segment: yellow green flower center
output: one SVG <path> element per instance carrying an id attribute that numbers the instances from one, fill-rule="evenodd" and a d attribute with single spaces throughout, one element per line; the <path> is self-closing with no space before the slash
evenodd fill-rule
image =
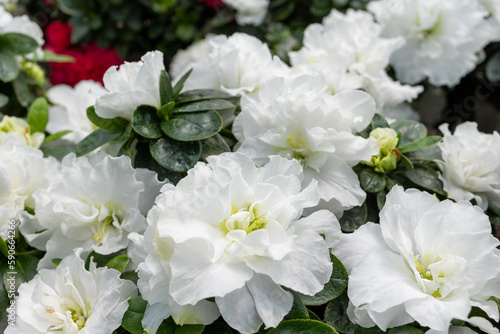
<path id="1" fill-rule="evenodd" d="M 258 214 L 258 203 L 256 202 L 245 208 L 238 208 L 233 206 L 230 216 L 223 220 L 219 224 L 219 228 L 226 234 L 231 231 L 238 230 L 243 230 L 248 234 L 256 230 L 260 229 L 265 228 L 267 221 L 266 216 Z"/>

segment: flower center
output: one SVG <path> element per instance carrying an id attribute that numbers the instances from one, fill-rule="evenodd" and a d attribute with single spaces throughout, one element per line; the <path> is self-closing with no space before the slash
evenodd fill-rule
<path id="1" fill-rule="evenodd" d="M 238 230 L 243 230 L 248 234 L 253 231 L 264 228 L 266 225 L 267 221 L 266 217 L 261 215 L 259 216 L 257 207 L 258 203 L 257 201 L 246 208 L 238 208 L 233 206 L 230 216 L 219 223 L 219 228 L 226 234 L 231 231 Z"/>
<path id="2" fill-rule="evenodd" d="M 99 222 L 99 227 L 95 235 L 92 236 L 92 239 L 96 241 L 98 243 L 102 245 L 102 240 L 106 235 L 106 231 L 111 224 L 111 227 L 114 220 L 115 219 L 111 216 L 107 216 L 104 220 Z"/>

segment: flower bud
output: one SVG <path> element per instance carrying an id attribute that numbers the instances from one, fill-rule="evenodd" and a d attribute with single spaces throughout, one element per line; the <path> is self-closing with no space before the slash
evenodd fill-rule
<path id="1" fill-rule="evenodd" d="M 39 132 L 30 135 L 30 130 L 29 125 L 24 119 L 15 117 L 4 116 L 0 124 L 0 145 L 9 140 L 13 140 L 24 143 L 29 146 L 39 148 L 43 142 L 45 135 Z"/>
<path id="2" fill-rule="evenodd" d="M 43 85 L 45 82 L 45 73 L 43 69 L 37 64 L 29 61 L 23 61 L 21 66 L 21 70 L 27 75 L 36 81 L 39 85 Z"/>
<path id="3" fill-rule="evenodd" d="M 379 154 L 372 157 L 370 162 L 363 162 L 367 165 L 374 167 L 374 170 L 379 173 L 385 173 L 396 169 L 400 157 L 400 153 L 397 147 L 399 139 L 395 130 L 388 128 L 377 128 L 370 132 L 370 136 L 376 140 L 380 150 Z"/>

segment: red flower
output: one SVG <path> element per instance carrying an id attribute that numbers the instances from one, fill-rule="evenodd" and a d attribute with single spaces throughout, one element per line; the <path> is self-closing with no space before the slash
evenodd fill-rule
<path id="1" fill-rule="evenodd" d="M 200 2 L 204 2 L 206 3 L 208 7 L 215 8 L 219 8 L 223 6 L 224 4 L 222 0 L 197 0 Z"/>
<path id="2" fill-rule="evenodd" d="M 57 53 L 58 52 L 66 49 L 71 45 L 71 41 L 70 36 L 71 38 L 72 27 L 68 24 L 64 22 L 56 21 L 49 23 L 46 29 L 45 34 L 46 40 L 47 38 L 46 48 L 51 50 Z"/>

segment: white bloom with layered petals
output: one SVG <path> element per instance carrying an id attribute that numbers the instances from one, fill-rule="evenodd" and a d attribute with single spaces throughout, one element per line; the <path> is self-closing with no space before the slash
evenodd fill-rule
<path id="1" fill-rule="evenodd" d="M 354 134 L 367 127 L 375 112 L 375 103 L 369 94 L 361 91 L 345 91 L 332 96 L 327 91 L 325 82 L 320 75 L 307 75 L 303 74 L 292 77 L 272 79 L 264 83 L 260 92 L 243 97 L 241 101 L 242 112 L 235 119 L 233 131 L 238 141 L 237 150 L 253 159 L 257 165 L 262 165 L 269 161 L 269 155 L 278 155 L 291 159 L 299 159 L 304 169 L 304 186 L 313 179 L 317 179 L 321 199 L 329 202 L 329 209 L 338 215 L 345 209 L 361 205 L 366 197 L 365 192 L 361 189 L 357 175 L 353 172 L 352 167 L 363 160 L 370 160 L 372 155 L 378 154 L 378 147 L 374 142 Z"/>
<path id="2" fill-rule="evenodd" d="M 301 219 L 303 209 L 316 205 L 319 199 L 315 181 L 302 191 L 300 178 L 302 170 L 298 162 L 274 156 L 266 166 L 258 167 L 248 158 L 239 153 L 225 153 L 218 156 L 208 157 L 208 164 L 198 163 L 175 188 L 165 189 L 148 217 L 148 222 L 154 229 L 154 250 L 139 267 L 139 287 L 143 287 L 141 293 L 148 301 L 170 305 L 170 298 L 180 305 L 196 308 L 208 298 L 215 297 L 215 303 L 225 321 L 232 327 L 243 333 L 254 333 L 263 324 L 267 327 L 276 327 L 291 308 L 293 303 L 293 295 L 281 287 L 286 287 L 304 294 L 313 295 L 321 290 L 330 277 L 332 269 L 328 250 L 337 243 L 341 234 L 338 222 L 331 212 L 323 210 Z"/>
<path id="3" fill-rule="evenodd" d="M 186 49 L 177 51 L 170 63 L 169 72 L 173 82 L 177 82 L 186 72 L 192 68 L 193 64 L 201 60 L 209 55 L 212 49 L 212 48 L 209 42 L 215 35 L 208 34 L 204 39 L 195 42 Z"/>
<path id="4" fill-rule="evenodd" d="M 477 205 L 486 210 L 490 204 L 500 209 L 500 153 L 498 149 L 500 145 L 500 135 L 496 131 L 492 134 L 480 133 L 477 128 L 477 123 L 467 122 L 457 126 L 453 135 L 449 130 L 447 124 L 443 124 L 439 128 L 444 135 L 443 140 L 439 145 L 442 153 L 443 160 L 435 160 L 441 170 L 440 177 L 444 185 L 444 189 L 447 193 L 448 197 L 458 201 L 463 200 L 469 201 L 474 199 Z"/>
<path id="5" fill-rule="evenodd" d="M 386 108 L 392 108 L 403 102 L 410 102 L 422 91 L 422 87 L 413 87 L 394 81 L 387 75 L 386 70 L 391 54 L 405 43 L 401 37 L 387 38 L 380 37 L 382 26 L 376 23 L 371 15 L 362 11 L 348 10 L 345 15 L 333 9 L 330 14 L 324 18 L 322 24 L 312 24 L 305 29 L 304 36 L 304 46 L 298 51 L 290 53 L 290 59 L 294 70 L 301 72 L 312 70 L 323 74 L 328 82 L 329 90 L 333 93 L 354 89 L 363 89 L 375 98 L 378 112 L 382 112 Z"/>
<path id="6" fill-rule="evenodd" d="M 491 233 L 491 225 L 488 218 L 480 208 L 467 202 L 456 203 L 449 200 L 441 201 L 429 194 L 415 189 L 404 190 L 401 186 L 395 186 L 388 195 L 384 208 L 380 211 L 380 224 L 367 223 L 351 234 L 346 234 L 333 252 L 344 264 L 349 274 L 348 294 L 350 302 L 348 314 L 352 321 L 364 327 L 378 326 L 383 330 L 416 321 L 422 326 L 429 327 L 433 333 L 447 333 L 452 319 L 464 320 L 486 328 L 477 318 L 467 319 L 472 307 L 479 307 L 495 321 L 499 321 L 499 311 L 495 302 L 489 297 L 500 297 L 500 252 L 497 248 L 500 243 Z"/>
<path id="7" fill-rule="evenodd" d="M 33 209 L 35 208 L 35 201 L 32 195 L 39 189 L 46 188 L 49 183 L 49 179 L 57 178 L 57 173 L 59 166 L 57 161 L 53 158 L 44 158 L 41 151 L 32 147 L 12 142 L 6 144 L 0 145 L 0 237 L 5 239 L 8 226 L 7 224 L 10 219 L 18 219 L 24 211 L 26 207 Z"/>
<path id="8" fill-rule="evenodd" d="M 255 37 L 242 33 L 236 33 L 231 36 L 220 35 L 210 38 L 209 42 L 212 50 L 208 56 L 192 64 L 193 71 L 189 78 L 184 86 L 184 91 L 196 89 L 218 89 L 226 92 L 232 95 L 243 94 L 258 90 L 261 83 L 267 79 L 277 76 L 284 76 L 288 74 L 290 70 L 286 64 L 281 61 L 278 57 L 272 55 L 267 45 Z"/>
<path id="9" fill-rule="evenodd" d="M 493 30 L 485 19 L 488 14 L 484 7 L 476 0 L 401 0 L 396 3 L 391 0 L 371 1 L 368 6 L 369 10 L 374 13 L 378 20 L 384 27 L 382 37 L 402 37 L 407 41 L 404 45 L 393 53 L 391 57 L 391 65 L 395 68 L 397 79 L 412 84 L 416 84 L 428 77 L 430 84 L 438 86 L 446 85 L 451 86 L 456 85 L 460 79 L 476 67 L 478 60 L 476 53 L 482 49 L 493 38 Z"/>
<path id="10" fill-rule="evenodd" d="M 32 246 L 47 251 L 39 264 L 39 269 L 53 266 L 50 260 L 70 254 L 74 248 L 81 247 L 84 252 L 95 251 L 100 254 L 110 254 L 126 248 L 129 244 L 128 236 L 129 232 L 143 232 L 147 226 L 145 216 L 151 207 L 162 185 L 157 179 L 156 173 L 141 169 L 134 170 L 131 165 L 130 158 L 126 156 L 115 158 L 102 154 L 98 154 L 92 157 L 84 157 L 76 158 L 74 154 L 69 154 L 62 160 L 62 176 L 54 180 L 47 189 L 40 189 L 33 195 L 36 206 L 35 215 L 23 217 L 20 230 Z"/>
<path id="11" fill-rule="evenodd" d="M 91 262 L 88 272 L 84 267 L 84 262 L 77 252 L 63 259 L 57 268 L 52 270 L 42 269 L 31 281 L 21 284 L 18 290 L 19 296 L 16 301 L 17 317 L 15 326 L 8 326 L 4 334 L 40 334 L 44 333 L 81 334 L 106 334 L 111 333 L 120 326 L 124 314 L 128 308 L 128 299 L 137 296 L 137 289 L 131 281 L 120 279 L 120 274 L 117 270 L 105 268 L 96 268 L 95 263 Z"/>
<path id="12" fill-rule="evenodd" d="M 49 100 L 56 105 L 49 106 L 49 120 L 46 129 L 49 133 L 56 133 L 60 131 L 72 130 L 72 132 L 64 136 L 65 139 L 75 143 L 79 142 L 95 129 L 93 125 L 88 118 L 86 112 L 87 108 L 94 105 L 97 98 L 108 92 L 99 83 L 89 80 L 82 80 L 73 88 L 67 85 L 59 85 L 51 87 L 47 93 Z"/>
<path id="13" fill-rule="evenodd" d="M 269 4 L 269 0 L 223 0 L 224 3 L 229 7 L 237 11 L 236 22 L 241 25 L 252 25 L 257 26 L 263 23 L 266 16 Z"/>
<path id="14" fill-rule="evenodd" d="M 159 80 L 161 71 L 165 69 L 163 61 L 163 54 L 159 50 L 146 53 L 139 62 L 126 62 L 118 67 L 114 65 L 108 69 L 104 75 L 103 80 L 105 88 L 110 92 L 101 96 L 97 100 L 95 106 L 95 110 L 98 115 L 104 118 L 108 118 L 121 117 L 127 120 L 131 120 L 134 110 L 140 105 L 149 105 L 157 108 L 161 107 L 159 87 Z"/>

